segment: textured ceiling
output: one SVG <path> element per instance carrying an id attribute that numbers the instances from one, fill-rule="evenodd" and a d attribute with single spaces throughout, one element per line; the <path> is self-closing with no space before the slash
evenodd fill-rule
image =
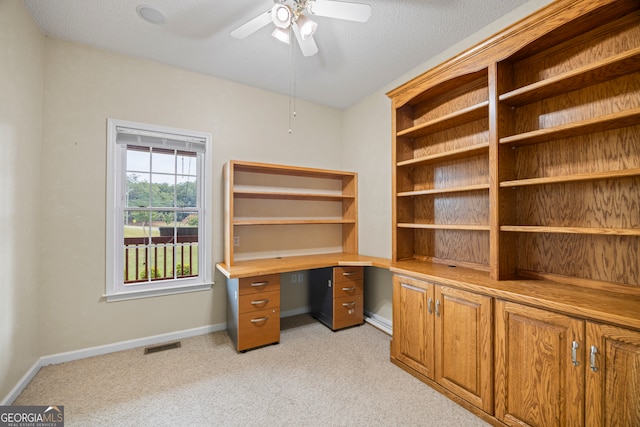
<path id="1" fill-rule="evenodd" d="M 24 0 L 40 28 L 46 35 L 132 56 L 139 57 L 283 94 L 290 96 L 292 77 L 295 73 L 296 97 L 340 109 L 348 107 L 498 18 L 528 1 L 520 0 L 353 0 L 372 5 L 372 16 L 366 24 L 321 17 L 312 18 L 319 24 L 315 37 L 320 53 L 308 58 L 270 36 L 273 26 L 269 25 L 245 39 L 239 40 L 228 35 L 232 30 L 271 7 L 273 0 Z M 139 18 L 135 10 L 140 3 L 151 6 L 165 14 L 166 22 L 161 25 L 153 25 Z"/>

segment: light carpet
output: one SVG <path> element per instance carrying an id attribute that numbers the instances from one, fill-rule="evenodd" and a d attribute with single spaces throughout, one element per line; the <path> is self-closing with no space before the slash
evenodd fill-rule
<path id="1" fill-rule="evenodd" d="M 389 336 L 368 324 L 335 332 L 306 315 L 282 319 L 280 344 L 237 354 L 225 331 L 182 340 L 182 348 L 144 355 L 142 348 L 43 367 L 16 400 L 13 405 L 64 405 L 66 426 L 373 426 L 488 426 L 483 421 L 389 362 Z"/>

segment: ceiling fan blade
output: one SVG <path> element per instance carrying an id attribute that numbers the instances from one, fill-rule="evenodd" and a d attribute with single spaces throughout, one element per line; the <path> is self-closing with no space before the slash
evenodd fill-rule
<path id="1" fill-rule="evenodd" d="M 306 39 L 306 40 L 302 38 L 298 24 L 295 21 L 292 25 L 292 28 L 295 35 L 297 41 L 304 56 L 313 56 L 318 52 L 318 48 L 312 35 Z"/>
<path id="2" fill-rule="evenodd" d="M 239 39 L 243 39 L 247 37 L 272 22 L 271 15 L 271 10 L 259 15 L 255 18 L 242 25 L 231 32 L 230 35 L 234 37 Z"/>
<path id="3" fill-rule="evenodd" d="M 365 4 L 353 3 L 329 0 L 317 0 L 311 3 L 311 13 L 320 16 L 321 16 L 359 22 L 367 22 L 371 15 L 371 5 Z"/>

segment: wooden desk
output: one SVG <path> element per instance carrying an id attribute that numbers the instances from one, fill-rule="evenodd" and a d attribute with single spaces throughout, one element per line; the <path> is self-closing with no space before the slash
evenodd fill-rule
<path id="1" fill-rule="evenodd" d="M 227 277 L 227 330 L 238 351 L 242 351 L 279 342 L 280 338 L 280 273 L 317 269 L 331 267 L 366 267 L 371 266 L 389 269 L 391 260 L 346 253 L 334 253 L 332 254 L 310 255 L 236 262 L 232 267 L 222 263 L 217 264 L 216 268 Z"/>

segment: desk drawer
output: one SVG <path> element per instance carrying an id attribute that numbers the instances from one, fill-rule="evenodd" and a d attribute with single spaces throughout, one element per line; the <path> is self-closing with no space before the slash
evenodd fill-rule
<path id="1" fill-rule="evenodd" d="M 280 274 L 273 274 L 269 275 L 265 275 L 243 278 L 239 279 L 239 295 L 245 295 L 263 292 L 279 291 L 280 287 Z"/>
<path id="2" fill-rule="evenodd" d="M 238 302 L 238 313 L 244 313 L 275 308 L 280 306 L 280 290 L 274 290 L 276 291 L 255 293 L 244 295 L 240 295 Z"/>
<path id="3" fill-rule="evenodd" d="M 333 328 L 334 330 L 356 325 L 359 325 L 363 323 L 363 300 L 362 295 L 354 295 L 356 296 L 351 296 L 334 299 L 333 316 Z"/>
<path id="4" fill-rule="evenodd" d="M 352 266 L 348 267 L 336 267 L 333 269 L 334 277 L 334 283 L 347 283 L 357 281 L 362 281 L 364 276 L 364 272 L 363 267 L 359 266 Z"/>
<path id="5" fill-rule="evenodd" d="M 238 324 L 238 339 L 237 350 L 241 351 L 261 346 L 279 342 L 280 338 L 280 316 L 279 307 L 269 309 L 240 314 Z"/>
<path id="6" fill-rule="evenodd" d="M 338 282 L 334 283 L 333 290 L 333 298 L 339 298 L 359 295 L 363 295 L 363 280 L 348 280 L 350 281 Z"/>

